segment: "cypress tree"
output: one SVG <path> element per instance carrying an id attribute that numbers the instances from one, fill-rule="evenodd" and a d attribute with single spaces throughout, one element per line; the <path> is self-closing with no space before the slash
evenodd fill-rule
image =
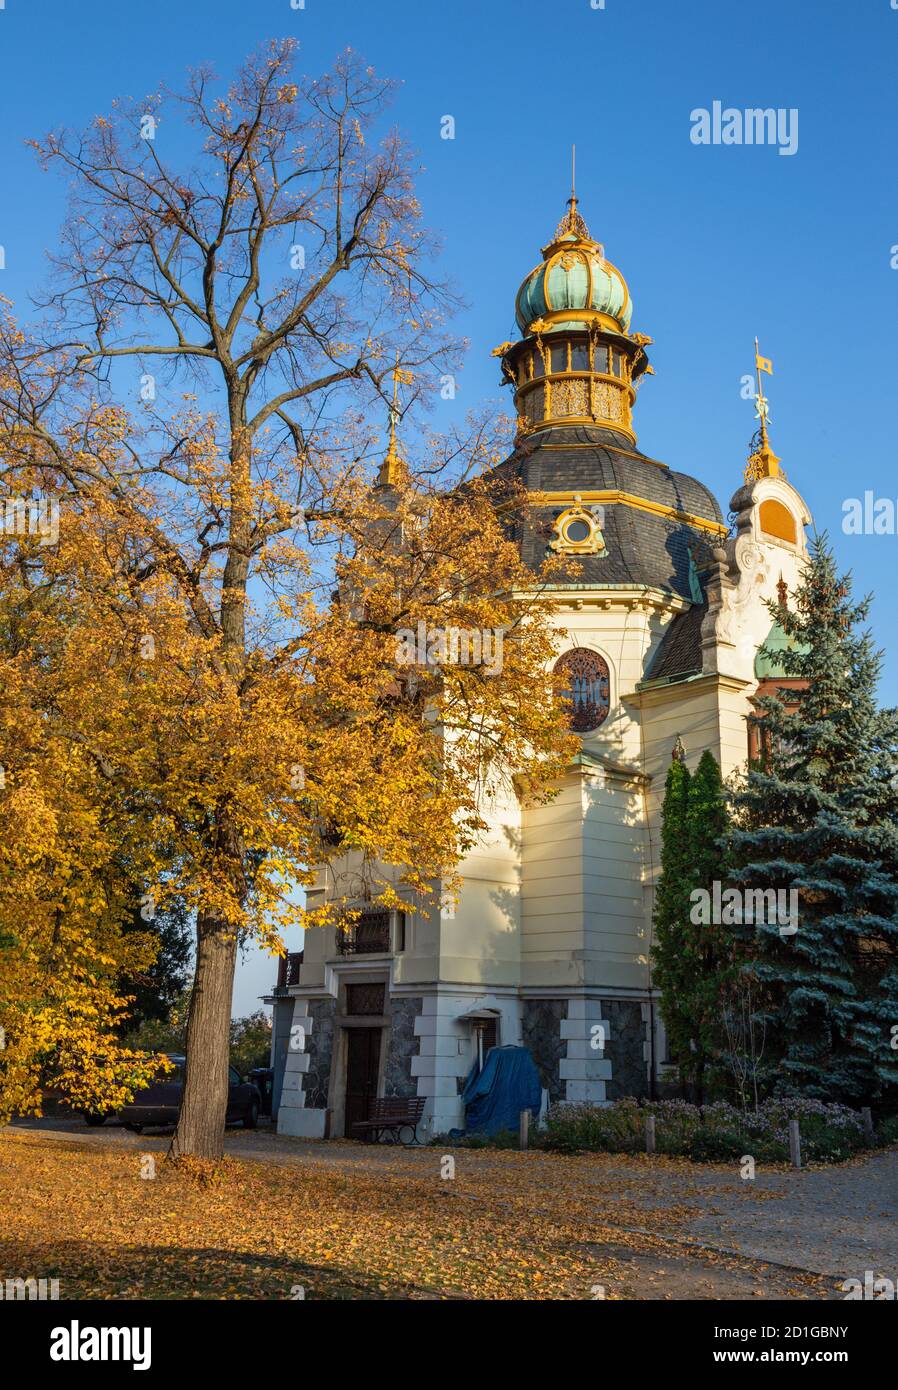
<path id="1" fill-rule="evenodd" d="M 685 1002 L 687 983 L 687 971 L 685 942 L 690 908 L 690 890 L 688 824 L 688 802 L 690 775 L 684 761 L 675 756 L 668 770 L 662 812 L 661 871 L 654 902 L 655 939 L 652 952 L 654 982 L 660 993 L 660 1009 L 667 1033 L 669 1054 L 676 1061 L 684 1084 L 689 1082 L 689 1061 L 693 1030 Z"/>
<path id="2" fill-rule="evenodd" d="M 691 1018 L 693 1033 L 691 1073 L 695 1102 L 702 1105 L 709 1073 L 713 1069 L 719 1041 L 721 999 L 733 967 L 735 943 L 731 929 L 715 920 L 710 910 L 700 921 L 691 910 L 685 935 L 688 972 L 684 1005 Z M 729 819 L 719 764 L 709 750 L 705 751 L 691 780 L 688 793 L 687 844 L 691 890 L 703 890 L 713 902 L 715 883 L 723 889 L 727 880 Z"/>
<path id="3" fill-rule="evenodd" d="M 676 1062 L 681 1081 L 696 1104 L 704 1104 L 707 1083 L 715 1068 L 723 986 L 731 968 L 733 945 L 729 932 L 713 919 L 710 907 L 715 881 L 722 886 L 726 876 L 726 845 L 728 818 L 719 765 L 710 752 L 704 752 L 692 777 L 684 763 L 675 758 L 668 772 L 662 816 L 662 846 L 661 875 L 655 899 L 654 981 L 661 993 L 661 1013 L 666 1026 L 670 1053 Z M 703 912 L 694 895 L 699 888 L 709 895 Z"/>
<path id="4" fill-rule="evenodd" d="M 892 1047 L 892 1027 L 898 1020 L 898 846 L 896 776 L 898 765 L 898 711 L 878 709 L 875 697 L 882 655 L 874 650 L 869 632 L 856 630 L 867 618 L 870 600 L 852 601 L 850 576 L 840 576 L 825 535 L 815 539 L 793 606 L 769 605 L 786 639 L 785 650 L 761 649 L 780 663 L 776 675 L 807 682 L 802 689 L 780 689 L 760 701 L 765 752 L 734 799 L 738 824 L 732 840 L 736 866 L 731 877 L 747 889 L 795 891 L 797 902 L 796 931 L 770 920 L 741 928 L 743 967 L 761 989 L 760 1015 L 765 1027 L 769 1083 L 775 1091 L 855 1104 L 877 1100 L 898 1083 L 898 1053 Z"/>

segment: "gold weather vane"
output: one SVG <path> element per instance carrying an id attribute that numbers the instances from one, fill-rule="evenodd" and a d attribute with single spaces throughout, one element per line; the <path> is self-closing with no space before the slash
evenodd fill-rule
<path id="1" fill-rule="evenodd" d="M 396 432 L 398 423 L 401 419 L 401 413 L 399 409 L 398 390 L 400 384 L 411 384 L 414 379 L 410 370 L 399 368 L 399 354 L 397 350 L 396 363 L 392 372 L 393 390 L 393 397 L 389 413 L 389 442 L 388 449 L 379 473 L 378 486 L 394 486 L 398 479 L 402 461 L 398 450 Z"/>
<path id="2" fill-rule="evenodd" d="M 782 471 L 779 466 L 780 461 L 770 446 L 768 433 L 769 411 L 769 403 L 763 392 L 761 373 L 773 374 L 773 365 L 772 360 L 761 355 L 759 349 L 759 339 L 755 337 L 755 360 L 757 379 L 756 418 L 761 422 L 752 439 L 751 451 L 744 474 L 746 482 L 752 482 L 764 477 L 774 477 L 782 475 Z"/>
<path id="3" fill-rule="evenodd" d="M 760 419 L 762 437 L 766 443 L 767 437 L 767 422 L 769 415 L 769 404 L 763 393 L 761 377 L 762 371 L 773 375 L 773 365 L 771 360 L 759 354 L 759 339 L 755 337 L 755 360 L 758 386 L 756 402 L 756 418 Z"/>

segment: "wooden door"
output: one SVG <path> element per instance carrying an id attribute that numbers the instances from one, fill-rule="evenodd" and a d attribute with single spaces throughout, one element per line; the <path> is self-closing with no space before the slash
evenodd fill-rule
<path id="1" fill-rule="evenodd" d="M 369 1101 L 377 1096 L 377 1091 L 381 1038 L 381 1028 L 348 1028 L 347 1033 L 347 1057 L 344 1137 L 353 1137 L 352 1123 L 368 1118 Z"/>

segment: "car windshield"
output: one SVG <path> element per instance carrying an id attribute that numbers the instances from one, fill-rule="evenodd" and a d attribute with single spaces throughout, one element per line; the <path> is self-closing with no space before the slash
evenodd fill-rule
<path id="1" fill-rule="evenodd" d="M 160 1068 L 157 1074 L 157 1081 L 164 1083 L 183 1082 L 184 1078 L 184 1064 L 180 1062 L 175 1062 L 170 1058 L 171 1066 L 167 1069 Z"/>

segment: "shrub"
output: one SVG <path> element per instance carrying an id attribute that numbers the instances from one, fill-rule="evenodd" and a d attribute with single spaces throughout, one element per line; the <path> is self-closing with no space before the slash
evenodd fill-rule
<path id="1" fill-rule="evenodd" d="M 576 1152 L 583 1149 L 610 1152 L 636 1152 L 644 1146 L 644 1114 L 634 1100 L 625 1100 L 604 1108 L 581 1103 L 550 1107 L 542 1137 L 543 1147 L 559 1152 Z"/>
<path id="2" fill-rule="evenodd" d="M 689 1138 L 687 1152 L 688 1157 L 696 1161 L 712 1161 L 738 1160 L 744 1155 L 746 1147 L 745 1138 L 731 1131 L 710 1128 L 699 1125 Z"/>
<path id="3" fill-rule="evenodd" d="M 898 1143 L 898 1115 L 893 1115 L 882 1120 L 878 1125 L 876 1131 L 876 1138 L 880 1144 L 886 1145 Z"/>
<path id="4" fill-rule="evenodd" d="M 843 1106 L 798 1098 L 767 1100 L 755 1111 L 742 1111 L 724 1101 L 700 1108 L 678 1100 L 640 1104 L 631 1098 L 608 1105 L 564 1104 L 551 1107 L 540 1141 L 543 1147 L 559 1152 L 596 1151 L 614 1153 L 643 1152 L 645 1148 L 645 1121 L 648 1114 L 656 1116 L 656 1152 L 689 1157 L 697 1161 L 730 1161 L 750 1154 L 756 1161 L 779 1162 L 789 1159 L 789 1119 L 799 1118 L 803 1160 L 819 1162 L 841 1162 L 867 1146 L 860 1114 Z M 879 1138 L 883 1144 L 898 1138 L 898 1119 L 880 1127 Z"/>

